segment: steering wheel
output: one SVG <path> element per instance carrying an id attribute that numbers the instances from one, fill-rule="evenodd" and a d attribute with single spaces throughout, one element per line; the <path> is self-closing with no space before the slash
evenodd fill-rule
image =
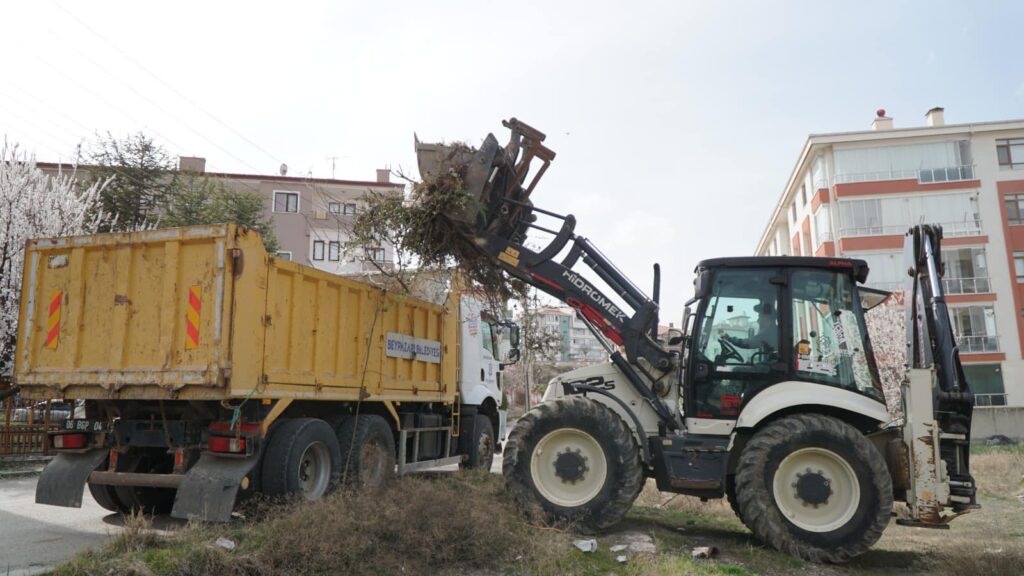
<path id="1" fill-rule="evenodd" d="M 725 361 L 732 358 L 743 364 L 744 360 L 734 343 L 727 340 L 727 336 L 724 336 L 718 340 L 722 349 L 721 356 L 721 360 Z"/>

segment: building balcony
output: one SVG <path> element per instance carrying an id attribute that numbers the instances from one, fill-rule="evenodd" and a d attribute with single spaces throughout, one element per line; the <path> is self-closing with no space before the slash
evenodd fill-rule
<path id="1" fill-rule="evenodd" d="M 979 278 L 945 278 L 943 282 L 944 288 L 946 294 L 974 294 L 991 292 L 991 285 L 988 277 L 981 277 Z"/>
<path id="2" fill-rule="evenodd" d="M 975 407 L 991 407 L 1006 406 L 1007 402 L 1007 393 L 986 393 L 984 394 L 975 394 Z"/>
<path id="3" fill-rule="evenodd" d="M 962 165 L 939 168 L 896 170 L 887 170 L 842 174 L 835 175 L 836 184 L 879 181 L 916 179 L 918 183 L 925 184 L 975 180 L 975 169 L 973 165 Z"/>
<path id="4" fill-rule="evenodd" d="M 891 225 L 875 225 L 859 227 L 843 227 L 839 234 L 844 237 L 904 235 L 912 224 L 893 224 Z M 944 237 L 967 237 L 983 235 L 982 221 L 977 219 L 938 223 L 943 229 Z M 923 221 L 928 222 L 926 216 Z"/>
<path id="5" fill-rule="evenodd" d="M 988 353 L 999 352 L 999 345 L 998 336 L 992 335 L 969 335 L 967 336 L 957 336 L 957 343 L 960 353 L 964 354 L 977 353 Z"/>

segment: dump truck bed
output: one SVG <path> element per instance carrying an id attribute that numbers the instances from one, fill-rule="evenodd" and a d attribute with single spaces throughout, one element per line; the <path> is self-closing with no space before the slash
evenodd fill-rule
<path id="1" fill-rule="evenodd" d="M 267 255 L 256 232 L 229 224 L 29 241 L 27 245 L 14 378 L 26 396 L 36 398 L 135 399 L 193 399 L 280 398 L 340 400 L 452 401 L 456 392 L 458 308 L 391 294 L 376 287 Z"/>

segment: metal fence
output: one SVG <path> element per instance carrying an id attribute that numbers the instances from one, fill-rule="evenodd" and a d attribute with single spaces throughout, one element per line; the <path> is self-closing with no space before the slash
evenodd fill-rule
<path id="1" fill-rule="evenodd" d="M 57 423 L 51 416 L 51 402 L 33 403 L 12 395 L 2 401 L 3 410 L 0 422 L 0 456 L 21 456 L 44 455 L 50 452 L 48 432 L 54 428 Z M 65 418 L 69 415 L 60 414 Z"/>

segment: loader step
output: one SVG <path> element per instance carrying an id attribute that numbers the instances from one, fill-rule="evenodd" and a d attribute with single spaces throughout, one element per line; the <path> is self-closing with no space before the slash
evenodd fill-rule
<path id="1" fill-rule="evenodd" d="M 729 457 L 728 447 L 729 437 L 686 435 L 650 437 L 653 466 L 658 489 L 662 491 L 682 493 L 703 498 L 718 498 L 724 495 L 725 479 Z"/>

